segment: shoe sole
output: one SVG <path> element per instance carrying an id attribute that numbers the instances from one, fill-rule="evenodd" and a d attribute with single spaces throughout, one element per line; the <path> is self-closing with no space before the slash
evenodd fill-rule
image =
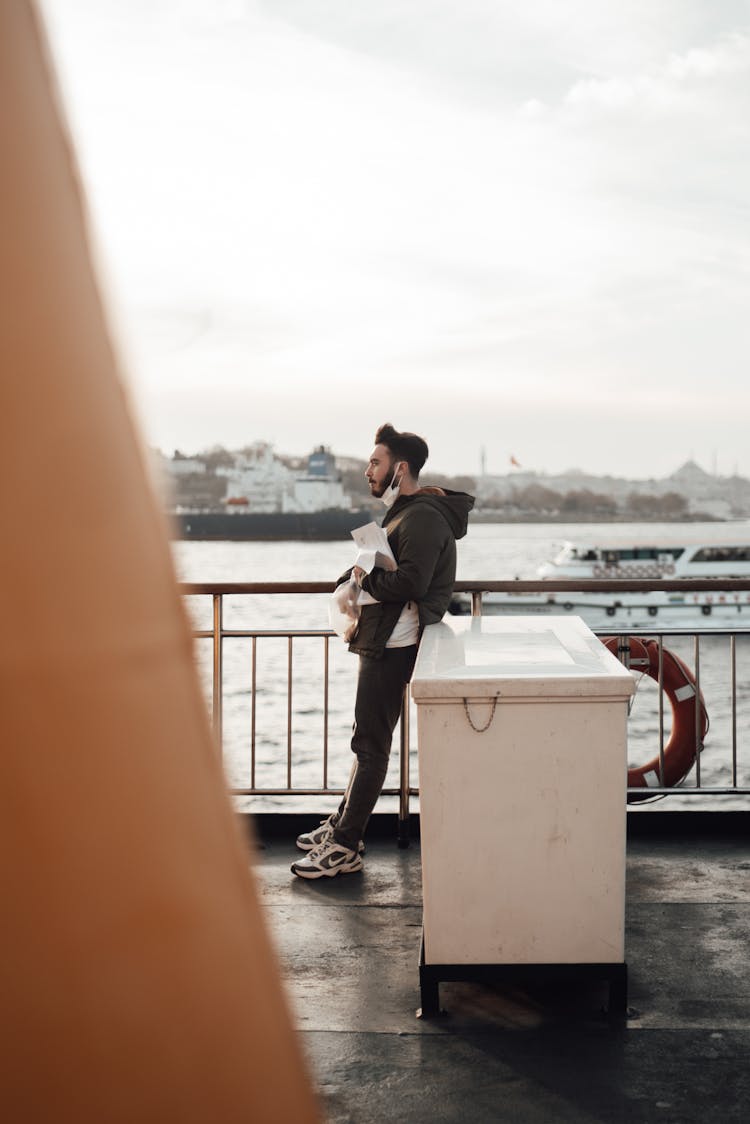
<path id="1" fill-rule="evenodd" d="M 323 877 L 334 877 L 341 873 L 352 873 L 360 871 L 364 868 L 361 862 L 356 865 L 348 864 L 343 864 L 329 869 L 321 870 L 302 870 L 298 869 L 296 864 L 291 865 L 291 871 L 299 877 L 309 880 L 314 880 Z"/>
<path id="2" fill-rule="evenodd" d="M 314 849 L 319 844 L 307 843 L 302 843 L 298 837 L 296 843 L 297 848 L 304 852 L 308 852 Z M 365 852 L 365 845 L 361 840 L 358 846 L 358 854 L 362 856 Z"/>

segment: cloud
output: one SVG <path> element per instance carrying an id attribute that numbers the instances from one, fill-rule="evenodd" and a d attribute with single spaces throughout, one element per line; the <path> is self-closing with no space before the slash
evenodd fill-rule
<path id="1" fill-rule="evenodd" d="M 577 80 L 567 92 L 562 101 L 563 108 L 576 114 L 609 115 L 628 109 L 639 113 L 677 114 L 684 113 L 692 116 L 705 105 L 705 99 L 726 98 L 725 107 L 728 112 L 739 112 L 738 97 L 741 104 L 750 101 L 750 88 L 746 82 L 750 69 L 750 36 L 736 32 L 707 47 L 691 49 L 681 54 L 671 53 L 655 68 L 647 72 L 605 77 L 587 77 Z"/>
<path id="2" fill-rule="evenodd" d="M 659 412 L 663 442 L 693 422 L 690 404 L 708 380 L 715 400 L 736 401 L 748 352 L 747 304 L 750 261 L 746 212 L 750 38 L 732 1 L 670 0 L 607 6 L 588 0 L 499 5 L 493 1 L 354 4 L 344 0 L 203 3 L 178 0 L 47 0 L 93 208 L 125 316 L 154 441 L 191 447 L 176 426 L 210 444 L 244 425 L 285 445 L 283 403 L 294 402 L 311 435 L 305 445 L 333 439 L 317 427 L 330 424 L 344 441 L 355 387 L 358 411 L 394 413 L 408 400 L 412 422 L 421 402 L 435 438 L 451 444 L 456 426 L 467 451 L 479 420 L 492 433 L 494 415 L 506 423 L 516 394 L 525 444 L 549 468 L 572 460 L 557 418 L 574 428 L 575 410 L 606 432 L 616 417 Z M 586 443 L 596 458 L 616 455 L 611 439 Z"/>
<path id="3" fill-rule="evenodd" d="M 707 48 L 693 48 L 682 54 L 671 54 L 665 70 L 667 76 L 681 82 L 694 79 L 706 79 L 727 75 L 746 74 L 750 66 L 750 35 L 736 32 L 724 37 L 719 43 Z"/>

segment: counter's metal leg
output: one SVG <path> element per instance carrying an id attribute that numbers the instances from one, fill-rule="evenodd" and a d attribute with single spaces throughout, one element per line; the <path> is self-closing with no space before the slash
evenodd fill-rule
<path id="1" fill-rule="evenodd" d="M 410 716 L 409 708 L 410 696 L 408 683 L 404 689 L 400 720 L 400 790 L 398 825 L 398 847 L 404 850 L 410 846 L 410 826 L 409 821 L 410 807 L 410 773 L 409 764 L 410 736 L 409 724 Z"/>
<path id="2" fill-rule="evenodd" d="M 423 1018 L 436 1017 L 440 1014 L 439 999 L 439 982 L 429 974 L 429 969 L 420 968 L 420 990 L 421 1006 L 417 1013 L 417 1017 Z"/>
<path id="3" fill-rule="evenodd" d="M 423 932 L 420 949 L 419 970 L 421 1006 L 417 1012 L 417 1017 L 423 1018 L 434 1017 L 440 1014 L 439 997 L 439 979 L 434 969 L 424 963 L 424 934 Z"/>
<path id="4" fill-rule="evenodd" d="M 622 1017 L 626 1016 L 627 1012 L 628 980 L 626 963 L 617 966 L 610 976 L 609 983 L 609 1015 Z"/>

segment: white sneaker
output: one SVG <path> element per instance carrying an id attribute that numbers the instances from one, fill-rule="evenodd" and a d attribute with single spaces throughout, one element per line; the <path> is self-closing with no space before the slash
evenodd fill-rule
<path id="1" fill-rule="evenodd" d="M 340 873 L 347 873 L 359 871 L 363 866 L 363 861 L 360 854 L 337 843 L 331 836 L 310 852 L 306 857 L 291 865 L 292 872 L 299 877 L 307 879 L 316 879 L 322 877 L 333 877 Z"/>
<path id="2" fill-rule="evenodd" d="M 304 833 L 297 837 L 296 841 L 296 845 L 300 850 L 307 851 L 313 850 L 332 837 L 333 833 L 333 814 L 326 819 L 322 821 L 319 827 L 308 833 Z M 363 854 L 365 850 L 365 845 L 361 839 L 358 844 L 358 853 Z"/>

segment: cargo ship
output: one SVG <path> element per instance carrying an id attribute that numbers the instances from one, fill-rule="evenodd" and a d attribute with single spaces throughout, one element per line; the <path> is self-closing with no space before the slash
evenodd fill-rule
<path id="1" fill-rule="evenodd" d="M 259 443 L 247 451 L 232 468 L 219 471 L 226 479 L 226 492 L 219 510 L 208 508 L 177 508 L 171 516 L 173 538 L 188 540 L 268 541 L 279 540 L 324 541 L 345 538 L 353 529 L 373 520 L 373 512 L 365 507 L 353 509 L 345 492 L 332 453 L 324 446 L 318 446 L 309 456 L 305 470 L 294 472 L 281 463 L 266 443 Z"/>
<path id="2" fill-rule="evenodd" d="M 179 512 L 171 515 L 172 538 L 186 540 L 271 541 L 286 540 L 330 541 L 346 537 L 353 529 L 372 521 L 373 515 L 369 510 L 330 509 L 310 512 L 264 512 L 230 511 Z"/>

